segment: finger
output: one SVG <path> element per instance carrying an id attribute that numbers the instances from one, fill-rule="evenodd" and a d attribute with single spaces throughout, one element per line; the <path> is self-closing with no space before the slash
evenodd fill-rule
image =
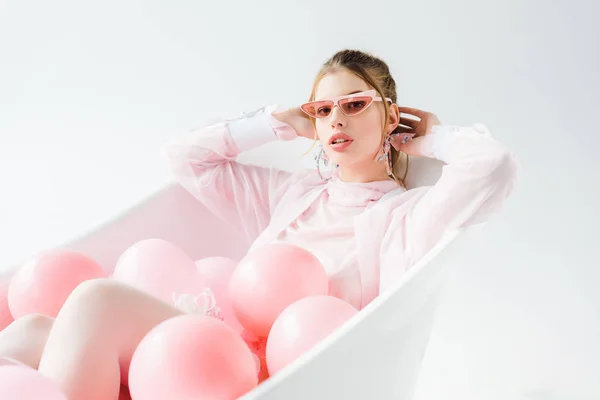
<path id="1" fill-rule="evenodd" d="M 414 129 L 410 127 L 406 127 L 401 125 L 399 125 L 393 130 L 393 134 L 406 133 L 414 132 Z"/>
<path id="2" fill-rule="evenodd" d="M 415 137 L 415 133 L 394 133 L 391 137 L 391 143 L 394 148 L 399 151 L 400 151 L 402 146 L 411 140 Z"/>
<path id="3" fill-rule="evenodd" d="M 405 153 L 410 156 L 420 156 L 421 154 L 422 137 L 415 137 L 407 142 L 398 146 L 397 150 L 398 150 Z"/>
<path id="4" fill-rule="evenodd" d="M 404 117 L 401 117 L 400 119 L 400 123 L 398 124 L 403 125 L 412 128 L 414 131 L 418 125 L 421 122 L 416 120 Z"/>
<path id="5" fill-rule="evenodd" d="M 401 106 L 398 107 L 401 113 L 404 113 L 411 114 L 419 118 L 421 118 L 427 114 L 427 112 L 419 109 L 408 107 L 400 107 Z"/>

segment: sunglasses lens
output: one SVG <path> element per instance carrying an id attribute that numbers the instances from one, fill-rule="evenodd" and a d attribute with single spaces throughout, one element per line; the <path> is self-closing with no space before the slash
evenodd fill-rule
<path id="1" fill-rule="evenodd" d="M 320 118 L 327 117 L 331 112 L 333 105 L 333 101 L 315 101 L 317 102 L 312 102 L 302 105 L 302 110 L 309 115 L 315 118 Z"/>
<path id="2" fill-rule="evenodd" d="M 359 96 L 357 97 L 353 97 L 341 100 L 339 104 L 345 114 L 350 116 L 355 115 L 365 110 L 372 102 L 372 97 L 368 96 Z"/>

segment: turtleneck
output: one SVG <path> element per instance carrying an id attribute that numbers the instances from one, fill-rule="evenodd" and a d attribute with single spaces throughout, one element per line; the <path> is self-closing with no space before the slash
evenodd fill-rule
<path id="1" fill-rule="evenodd" d="M 370 203 L 378 200 L 384 195 L 390 191 L 399 188 L 398 184 L 391 179 L 379 181 L 365 182 L 343 182 L 339 172 L 336 168 L 332 173 L 331 179 L 326 182 L 326 190 L 329 195 L 329 204 L 334 205 L 352 207 L 365 207 Z"/>
<path id="2" fill-rule="evenodd" d="M 399 187 L 393 180 L 366 182 L 343 182 L 337 169 L 325 184 L 325 189 L 321 194 L 296 221 L 292 222 L 279 236 L 275 241 L 297 245 L 313 253 L 323 265 L 329 277 L 329 294 L 342 299 L 359 309 L 361 305 L 361 280 L 356 253 L 354 225 L 354 218 L 363 212 L 370 203 L 377 201 L 387 193 Z"/>

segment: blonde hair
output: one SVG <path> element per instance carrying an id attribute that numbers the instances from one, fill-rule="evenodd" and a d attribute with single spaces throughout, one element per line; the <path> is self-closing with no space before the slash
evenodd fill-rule
<path id="1" fill-rule="evenodd" d="M 317 87 L 322 78 L 328 73 L 345 70 L 356 75 L 377 91 L 382 98 L 389 97 L 393 103 L 397 103 L 396 83 L 390 73 L 388 65 L 382 60 L 370 54 L 357 50 L 353 50 L 345 49 L 338 52 L 323 64 L 315 79 L 309 101 L 314 101 Z M 408 155 L 399 152 L 390 145 L 391 160 L 390 160 L 392 172 L 391 178 L 403 186 L 408 172 Z M 390 105 L 387 101 L 383 101 L 385 112 L 381 142 L 382 147 L 387 134 L 386 126 L 390 113 Z M 317 139 L 316 132 L 316 121 L 312 118 L 310 119 L 315 127 L 315 139 L 314 145 Z M 393 131 L 395 132 L 400 130 L 400 125 Z M 397 178 L 402 175 L 402 180 Z"/>

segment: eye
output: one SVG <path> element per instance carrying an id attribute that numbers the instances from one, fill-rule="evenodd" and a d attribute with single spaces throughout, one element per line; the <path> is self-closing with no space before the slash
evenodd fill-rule
<path id="1" fill-rule="evenodd" d="M 350 102 L 347 104 L 347 108 L 353 110 L 359 110 L 365 107 L 366 103 L 365 101 L 360 100 L 358 101 L 354 101 Z"/>
<path id="2" fill-rule="evenodd" d="M 330 107 L 326 106 L 324 106 L 317 109 L 317 116 L 327 116 L 330 112 Z"/>

